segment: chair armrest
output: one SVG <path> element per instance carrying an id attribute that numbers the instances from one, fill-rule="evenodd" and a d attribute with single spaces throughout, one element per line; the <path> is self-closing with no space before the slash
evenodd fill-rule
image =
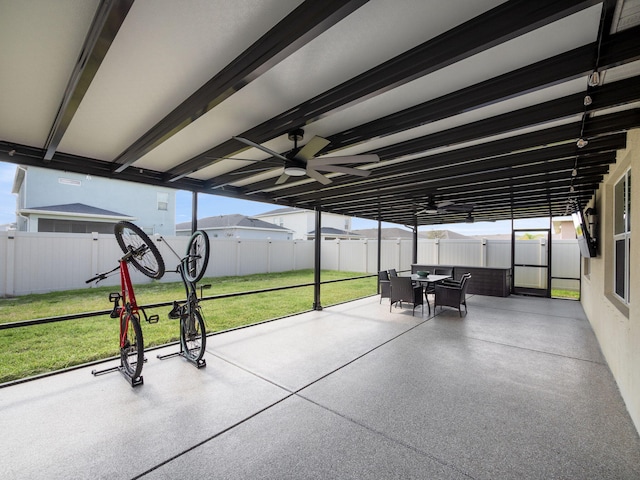
<path id="1" fill-rule="evenodd" d="M 435 288 L 436 292 L 438 290 L 456 291 L 460 291 L 461 289 L 460 285 L 453 284 L 449 285 L 445 284 L 436 284 Z"/>

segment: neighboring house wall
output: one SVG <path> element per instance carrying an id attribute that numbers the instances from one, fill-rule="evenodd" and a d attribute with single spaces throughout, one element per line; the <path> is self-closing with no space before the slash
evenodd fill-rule
<path id="1" fill-rule="evenodd" d="M 640 209 L 631 207 L 631 222 L 632 228 L 630 258 L 631 271 L 629 280 L 631 301 L 627 305 L 619 301 L 614 294 L 614 241 L 613 236 L 614 186 L 620 178 L 629 168 L 636 179 L 631 182 L 631 200 L 634 207 L 640 205 L 640 154 L 640 129 L 629 131 L 627 141 L 627 149 L 618 152 L 616 164 L 611 166 L 609 174 L 605 178 L 595 196 L 597 200 L 595 206 L 598 213 L 598 225 L 596 235 L 598 242 L 598 258 L 584 259 L 582 283 L 581 302 L 597 337 L 602 351 L 615 378 L 624 401 L 637 429 L 640 431 L 640 280 L 636 268 L 640 263 Z"/>
<path id="2" fill-rule="evenodd" d="M 135 218 L 134 222 L 148 233 L 158 233 L 164 235 L 174 235 L 175 215 L 175 190 L 166 188 L 84 175 L 35 167 L 19 167 L 14 188 L 18 190 L 17 212 L 42 207 L 79 203 L 122 214 L 122 215 Z M 54 213 L 44 215 L 38 214 L 17 217 L 18 231 L 38 231 L 38 222 L 40 218 L 57 218 Z M 86 221 L 107 222 L 114 222 L 114 219 L 94 218 L 85 218 Z M 79 218 L 59 215 L 58 218 Z"/>
<path id="3" fill-rule="evenodd" d="M 294 231 L 294 239 L 308 239 L 308 234 L 315 230 L 315 212 L 309 210 L 291 208 L 290 209 L 284 208 L 253 216 L 264 221 L 275 224 Z M 321 223 L 323 228 L 328 227 L 347 231 L 351 231 L 351 218 L 346 216 L 329 213 L 322 213 L 321 218 Z"/>

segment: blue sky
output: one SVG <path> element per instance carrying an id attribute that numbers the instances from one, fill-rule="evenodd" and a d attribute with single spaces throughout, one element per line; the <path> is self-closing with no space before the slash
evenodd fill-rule
<path id="1" fill-rule="evenodd" d="M 198 218 L 238 213 L 246 215 L 253 215 L 265 212 L 279 207 L 275 205 L 229 198 L 221 196 L 200 194 L 198 198 Z M 15 222 L 16 196 L 11 193 L 16 168 L 14 164 L 0 162 L 0 225 Z M 511 227 L 510 221 L 504 222 L 486 223 L 440 225 L 432 227 L 421 227 L 420 231 L 432 229 L 437 230 L 448 229 L 466 235 L 510 233 Z M 182 222 L 191 220 L 191 208 L 192 196 L 190 192 L 178 191 L 176 197 L 176 223 Z M 352 229 L 376 228 L 378 222 L 362 219 L 352 219 Z M 537 225 L 544 228 L 548 226 L 548 220 L 529 224 L 524 228 L 532 228 Z M 383 224 L 383 227 L 391 226 L 400 227 L 394 224 Z"/>

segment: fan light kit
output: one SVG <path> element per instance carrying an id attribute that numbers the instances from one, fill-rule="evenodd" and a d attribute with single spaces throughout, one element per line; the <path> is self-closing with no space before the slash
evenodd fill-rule
<path id="1" fill-rule="evenodd" d="M 284 168 L 284 174 L 288 175 L 289 176 L 303 176 L 306 174 L 306 170 L 304 168 L 295 166 L 288 166 Z"/>

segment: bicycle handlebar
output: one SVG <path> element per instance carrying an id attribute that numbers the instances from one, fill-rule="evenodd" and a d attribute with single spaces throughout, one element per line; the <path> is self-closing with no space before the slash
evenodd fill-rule
<path id="1" fill-rule="evenodd" d="M 97 284 L 98 282 L 106 279 L 110 273 L 111 273 L 121 268 L 119 264 L 118 266 L 111 270 L 107 272 L 105 272 L 98 274 L 94 277 L 91 278 L 87 280 L 86 281 L 87 284 L 91 283 L 95 281 L 96 281 Z"/>

